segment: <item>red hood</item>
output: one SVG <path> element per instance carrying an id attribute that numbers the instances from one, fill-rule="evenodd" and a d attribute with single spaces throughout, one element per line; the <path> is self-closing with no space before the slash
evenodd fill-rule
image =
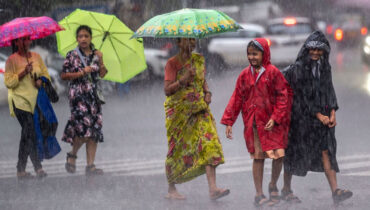
<path id="1" fill-rule="evenodd" d="M 262 64 L 262 65 L 265 69 L 270 63 L 271 65 L 270 58 L 271 58 L 270 55 L 270 48 L 269 48 L 267 40 L 264 38 L 255 38 L 255 40 L 261 44 L 264 50 Z"/>

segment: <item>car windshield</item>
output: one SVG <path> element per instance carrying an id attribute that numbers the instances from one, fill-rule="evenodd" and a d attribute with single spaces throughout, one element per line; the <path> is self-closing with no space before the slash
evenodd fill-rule
<path id="1" fill-rule="evenodd" d="M 306 23 L 297 23 L 297 24 L 290 26 L 283 24 L 275 24 L 268 26 L 267 31 L 267 33 L 272 35 L 291 34 L 305 34 L 310 33 L 312 32 L 312 28 L 310 24 Z"/>

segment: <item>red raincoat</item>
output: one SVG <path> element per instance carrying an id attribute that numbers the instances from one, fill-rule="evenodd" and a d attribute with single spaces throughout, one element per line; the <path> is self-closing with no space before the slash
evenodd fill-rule
<path id="1" fill-rule="evenodd" d="M 292 98 L 292 92 L 287 82 L 279 69 L 270 63 L 270 50 L 267 41 L 262 38 L 254 39 L 259 42 L 264 49 L 262 65 L 265 70 L 261 69 L 256 81 L 250 65 L 242 71 L 237 80 L 235 89 L 224 112 L 221 122 L 222 124 L 232 126 L 235 122 L 241 110 L 245 127 L 244 134 L 247 148 L 250 153 L 255 153 L 254 144 L 253 122 L 255 119 L 258 134 L 260 139 L 262 150 L 266 151 L 275 149 L 286 148 L 288 140 L 288 135 L 290 119 L 290 114 Z M 271 131 L 263 130 L 269 119 L 273 119 L 276 123 Z"/>

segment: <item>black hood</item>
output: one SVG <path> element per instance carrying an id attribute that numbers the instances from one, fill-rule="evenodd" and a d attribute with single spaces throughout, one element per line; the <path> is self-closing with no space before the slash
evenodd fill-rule
<path id="1" fill-rule="evenodd" d="M 297 60 L 295 61 L 303 61 L 303 60 L 308 58 L 309 49 L 311 49 L 315 48 L 320 49 L 324 51 L 324 59 L 328 59 L 329 58 L 330 50 L 331 50 L 329 42 L 325 36 L 321 31 L 315 31 L 309 35 L 301 49 L 298 54 Z"/>

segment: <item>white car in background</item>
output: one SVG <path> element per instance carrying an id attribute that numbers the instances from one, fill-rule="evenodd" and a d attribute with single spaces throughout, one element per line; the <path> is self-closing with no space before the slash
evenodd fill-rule
<path id="1" fill-rule="evenodd" d="M 268 23 L 266 29 L 266 37 L 269 43 L 271 52 L 271 63 L 275 65 L 287 65 L 292 63 L 295 61 L 299 51 L 307 38 L 314 30 L 316 27 L 310 20 L 309 18 L 303 17 L 288 17 L 284 18 L 279 18 L 271 19 Z"/>
<path id="2" fill-rule="evenodd" d="M 151 79 L 159 78 L 163 78 L 164 76 L 164 72 L 165 66 L 167 62 L 169 54 L 167 50 L 158 49 L 152 48 L 144 48 L 144 53 L 147 65 L 147 69 L 145 70 L 141 73 L 133 78 L 132 81 L 153 80 Z"/>
<path id="3" fill-rule="evenodd" d="M 4 79 L 5 65 L 7 58 L 7 56 L 3 54 L 0 53 L 0 105 L 6 104 L 8 100 L 8 90 L 4 83 Z"/>
<path id="4" fill-rule="evenodd" d="M 209 43 L 208 48 L 209 53 L 215 54 L 219 56 L 227 65 L 248 65 L 246 50 L 248 43 L 255 38 L 264 36 L 265 30 L 263 26 L 255 24 L 239 24 L 244 28 L 234 32 L 224 33 L 219 35 L 212 38 Z"/>

